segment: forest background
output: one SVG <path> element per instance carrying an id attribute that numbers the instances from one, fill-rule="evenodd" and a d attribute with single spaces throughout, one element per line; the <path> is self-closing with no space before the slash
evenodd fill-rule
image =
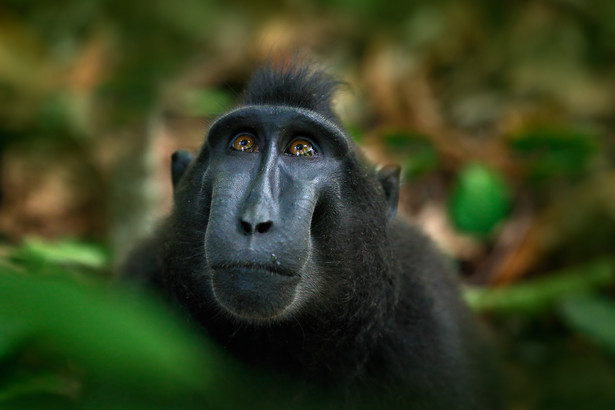
<path id="1" fill-rule="evenodd" d="M 489 326 L 503 357 L 510 409 L 611 409 L 615 403 L 615 23 L 615 2 L 608 0 L 433 1 L 383 2 L 378 0 L 284 1 L 169 1 L 91 0 L 33 1 L 3 0 L 0 4 L 0 408 L 30 408 L 44 403 L 45 408 L 164 408 L 181 402 L 186 409 L 203 400 L 213 407 L 284 405 L 258 396 L 258 383 L 212 346 L 206 346 L 153 296 L 133 297 L 134 292 L 112 286 L 121 257 L 171 208 L 170 155 L 175 149 L 198 149 L 210 122 L 235 103 L 252 70 L 274 53 L 308 55 L 346 83 L 336 95 L 336 110 L 354 138 L 376 163 L 401 163 L 404 176 L 400 212 L 423 227 L 459 265 L 468 301 Z M 240 388 L 252 383 L 253 397 Z"/>

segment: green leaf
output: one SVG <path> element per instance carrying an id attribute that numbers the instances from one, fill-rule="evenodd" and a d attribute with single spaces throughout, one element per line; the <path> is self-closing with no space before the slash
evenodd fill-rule
<path id="1" fill-rule="evenodd" d="M 549 308 L 561 298 L 590 291 L 612 285 L 615 281 L 615 264 L 609 259 L 600 259 L 585 265 L 550 274 L 546 277 L 527 281 L 513 286 L 498 288 L 469 288 L 465 290 L 465 297 L 469 304 L 476 310 L 503 314 L 512 313 L 537 314 Z"/>
<path id="2" fill-rule="evenodd" d="M 611 299 L 593 295 L 583 295 L 564 299 L 559 306 L 559 311 L 563 320 L 570 327 L 594 342 L 603 348 L 615 357 L 615 302 Z"/>
<path id="3" fill-rule="evenodd" d="M 22 330 L 7 335 L 25 339 L 45 352 L 70 358 L 84 367 L 89 375 L 108 380 L 121 380 L 121 384 L 165 391 L 178 389 L 198 388 L 212 378 L 215 366 L 204 353 L 205 343 L 196 338 L 180 325 L 181 321 L 177 317 L 150 300 L 114 288 L 86 287 L 64 280 L 0 274 L 0 323 L 12 323 L 12 327 Z"/>
<path id="4" fill-rule="evenodd" d="M 0 387 L 0 403 L 9 400 L 23 396 L 29 395 L 52 394 L 68 397 L 73 397 L 76 395 L 77 387 L 75 383 L 71 383 L 66 380 L 60 375 L 46 371 L 24 377 L 24 376 L 13 379 L 8 385 Z"/>
<path id="5" fill-rule="evenodd" d="M 0 361 L 11 354 L 14 351 L 21 341 L 24 333 L 23 325 L 19 319 L 0 316 Z"/>
<path id="6" fill-rule="evenodd" d="M 579 175 L 588 170 L 591 161 L 599 151 L 597 140 L 595 136 L 581 131 L 543 127 L 532 129 L 512 137 L 510 144 L 512 151 L 527 168 L 527 176 L 531 182 L 540 183 L 557 176 L 569 177 Z"/>
<path id="7" fill-rule="evenodd" d="M 34 261 L 39 263 L 56 264 L 76 264 L 91 268 L 98 269 L 103 268 L 108 264 L 109 258 L 107 250 L 98 245 L 69 240 L 50 242 L 34 237 L 28 237 L 23 242 L 21 246 L 12 253 L 13 258 L 27 263 Z"/>
<path id="8" fill-rule="evenodd" d="M 509 186 L 499 173 L 484 165 L 475 163 L 467 166 L 460 172 L 452 193 L 449 205 L 449 213 L 456 228 L 466 233 L 484 237 L 490 234 L 493 230 L 508 214 L 511 208 L 511 195 Z"/>

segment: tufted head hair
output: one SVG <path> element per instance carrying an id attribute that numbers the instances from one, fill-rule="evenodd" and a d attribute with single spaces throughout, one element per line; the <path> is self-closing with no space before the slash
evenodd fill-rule
<path id="1" fill-rule="evenodd" d="M 281 62 L 271 62 L 255 72 L 244 91 L 242 101 L 243 105 L 281 105 L 306 109 L 314 111 L 325 117 L 329 120 L 339 125 L 340 121 L 334 112 L 332 106 L 332 96 L 340 84 L 323 71 L 309 64 L 300 64 L 293 60 Z"/>

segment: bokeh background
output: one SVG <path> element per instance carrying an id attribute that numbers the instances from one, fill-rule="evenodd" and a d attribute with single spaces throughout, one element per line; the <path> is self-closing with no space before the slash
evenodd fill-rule
<path id="1" fill-rule="evenodd" d="M 402 164 L 404 181 L 399 212 L 421 225 L 458 264 L 468 300 L 486 322 L 502 355 L 509 409 L 613 409 L 615 403 L 615 4 L 612 0 L 422 1 L 388 3 L 377 0 L 198 1 L 67 0 L 53 1 L 3 0 L 0 4 L 0 407 L 46 406 L 151 408 L 181 399 L 186 409 L 203 400 L 222 408 L 237 399 L 246 373 L 221 360 L 213 347 L 203 347 L 153 300 L 133 303 L 133 297 L 109 285 L 123 256 L 171 208 L 170 155 L 176 149 L 196 150 L 203 141 L 209 123 L 235 103 L 252 70 L 272 55 L 304 55 L 320 63 L 328 72 L 345 82 L 335 97 L 336 110 L 352 135 L 374 162 Z M 217 386 L 212 371 L 228 374 L 225 387 Z M 280 404 L 264 400 L 263 409 Z"/>

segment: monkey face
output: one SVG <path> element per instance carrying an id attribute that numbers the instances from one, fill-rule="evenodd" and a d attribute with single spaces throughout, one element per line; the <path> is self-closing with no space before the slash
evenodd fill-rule
<path id="1" fill-rule="evenodd" d="M 320 301 L 327 294 L 334 294 L 335 283 L 329 269 L 338 259 L 331 256 L 331 250 L 343 247 L 345 240 L 333 234 L 339 226 L 343 232 L 360 232 L 371 229 L 364 222 L 353 230 L 354 217 L 363 212 L 382 213 L 382 218 L 369 217 L 377 224 L 386 217 L 387 192 L 374 176 L 368 177 L 365 169 L 356 163 L 352 142 L 337 126 L 312 111 L 280 106 L 248 106 L 226 114 L 212 125 L 205 145 L 188 173 L 193 192 L 198 189 L 198 196 L 182 199 L 180 184 L 175 206 L 183 211 L 194 208 L 193 213 L 201 216 L 201 238 L 203 263 L 195 275 L 217 305 L 225 312 L 241 320 L 258 323 L 287 319 L 298 311 L 310 311 L 306 307 L 317 294 Z M 365 196 L 376 202 L 372 209 L 355 209 L 356 205 L 345 200 L 345 193 L 370 188 L 373 192 Z M 178 183 L 188 163 L 184 155 L 175 155 L 172 179 Z M 343 172 L 354 168 L 359 171 Z"/>
<path id="2" fill-rule="evenodd" d="M 312 226 L 319 223 L 319 215 L 335 213 L 334 209 L 322 210 L 331 195 L 340 196 L 339 178 L 331 178 L 339 173 L 342 161 L 348 148 L 347 141 L 335 126 L 307 111 L 276 106 L 243 107 L 219 119 L 211 128 L 206 145 L 200 156 L 207 156 L 206 167 L 195 174 L 200 178 L 200 210 L 207 210 L 207 222 L 203 238 L 205 266 L 203 274 L 217 303 L 228 313 L 245 320 L 254 321 L 267 321 L 287 317 L 308 301 L 312 295 L 318 293 L 322 283 L 318 273 Z"/>

